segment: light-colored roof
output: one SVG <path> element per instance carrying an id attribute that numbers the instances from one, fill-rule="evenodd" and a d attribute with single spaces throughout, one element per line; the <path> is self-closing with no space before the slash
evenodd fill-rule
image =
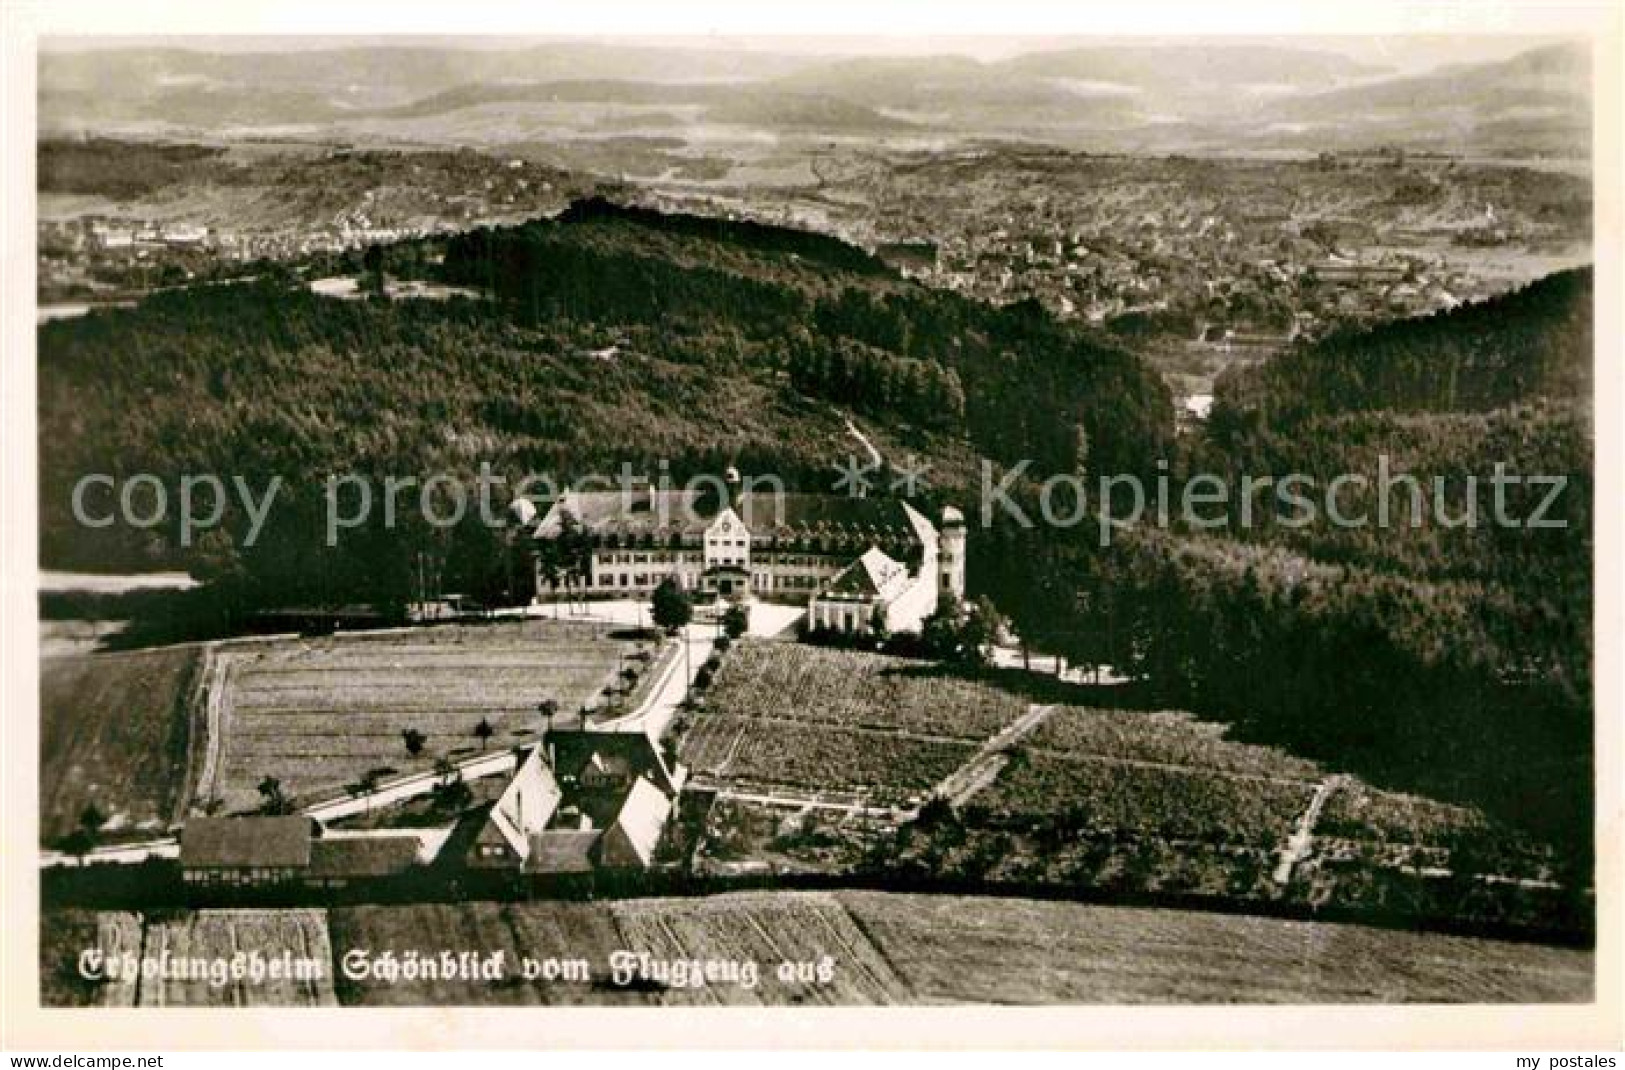
<path id="1" fill-rule="evenodd" d="M 488 824 L 496 829 L 513 852 L 522 859 L 528 855 L 531 835 L 542 831 L 551 819 L 562 798 L 562 793 L 541 746 L 535 746 L 520 765 L 511 781 L 490 810 Z"/>
<path id="2" fill-rule="evenodd" d="M 627 795 L 613 824 L 605 834 L 603 862 L 609 866 L 650 865 L 672 807 L 669 797 L 647 779 L 640 777 Z"/>
<path id="3" fill-rule="evenodd" d="M 844 597 L 890 599 L 907 583 L 908 573 L 906 566 L 888 556 L 877 547 L 870 547 L 859 559 L 836 575 L 820 594 Z"/>
<path id="4" fill-rule="evenodd" d="M 937 534 L 937 530 L 930 520 L 906 502 L 900 502 L 904 516 L 914 533 L 915 538 L 923 545 L 933 545 Z M 945 515 L 945 520 L 949 513 L 956 514 L 959 521 L 963 522 L 963 516 L 950 506 Z"/>

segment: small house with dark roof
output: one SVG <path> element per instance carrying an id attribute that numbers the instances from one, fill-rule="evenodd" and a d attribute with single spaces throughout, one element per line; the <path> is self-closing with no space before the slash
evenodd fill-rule
<path id="1" fill-rule="evenodd" d="M 667 577 L 696 596 L 813 605 L 835 579 L 872 552 L 902 569 L 908 580 L 867 596 L 870 606 L 880 602 L 893 630 L 913 630 L 935 609 L 939 593 L 963 594 L 965 524 L 958 510 L 944 510 L 941 530 L 909 503 L 897 498 L 798 493 L 748 486 L 732 468 L 721 478 L 675 490 L 631 482 L 620 490 L 567 491 L 554 500 L 531 531 L 537 550 L 536 595 L 538 602 L 558 598 L 562 563 L 578 572 L 574 593 L 595 597 L 646 597 Z M 870 616 L 843 611 L 835 615 L 858 631 L 868 628 Z"/>
<path id="2" fill-rule="evenodd" d="M 310 863 L 302 878 L 311 885 L 327 888 L 344 888 L 355 882 L 387 879 L 404 874 L 419 862 L 420 840 L 411 834 L 346 836 L 329 832 L 323 837 L 312 841 Z"/>
<path id="3" fill-rule="evenodd" d="M 385 879 L 403 874 L 419 862 L 420 839 L 409 831 L 396 835 L 372 832 L 361 835 L 328 832 L 306 815 L 203 817 L 188 820 L 181 834 L 180 855 L 183 879 L 190 886 L 208 888 L 260 887 L 302 883 L 313 887 L 340 888 L 355 882 Z"/>
<path id="4" fill-rule="evenodd" d="M 555 774 L 561 784 L 578 794 L 606 790 L 622 795 L 638 777 L 648 778 L 667 795 L 675 795 L 681 788 L 681 770 L 669 766 L 659 745 L 650 734 L 640 731 L 600 731 L 578 729 L 552 731 L 547 734 L 545 744 L 550 751 Z"/>

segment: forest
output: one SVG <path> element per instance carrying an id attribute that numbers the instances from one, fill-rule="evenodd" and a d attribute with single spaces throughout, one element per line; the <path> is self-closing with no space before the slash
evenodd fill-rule
<path id="1" fill-rule="evenodd" d="M 1261 423 L 1285 428 L 1317 415 L 1374 410 L 1413 412 L 1487 411 L 1538 398 L 1589 399 L 1591 391 L 1593 270 L 1588 267 L 1552 274 L 1512 293 L 1445 312 L 1390 322 L 1365 330 L 1340 332 L 1312 344 L 1302 345 L 1256 367 L 1233 370 L 1219 381 L 1211 425 L 1221 435 Z"/>
<path id="2" fill-rule="evenodd" d="M 555 220 L 471 232 L 444 242 L 404 242 L 363 258 L 374 272 L 419 274 L 480 289 L 497 300 L 342 300 L 312 294 L 294 271 L 270 272 L 255 281 L 156 293 L 134 308 L 105 310 L 40 327 L 41 560 L 49 567 L 103 570 L 178 567 L 236 580 L 234 607 L 405 602 L 425 565 L 445 590 L 514 597 L 508 569 L 477 566 L 493 531 L 434 531 L 410 518 L 346 533 L 338 548 L 323 545 L 321 480 L 336 472 L 372 477 L 449 475 L 470 486 L 485 462 L 513 488 L 526 476 L 546 473 L 561 482 L 630 465 L 651 475 L 664 460 L 674 481 L 736 463 L 744 472 L 778 474 L 790 488 L 828 490 L 833 464 L 861 448 L 843 423 L 847 411 L 864 418 L 872 434 L 933 464 L 932 491 L 944 500 L 967 500 L 980 455 L 1011 463 L 1031 456 L 1039 470 L 1070 470 L 1087 441 L 1104 464 L 1148 466 L 1172 433 L 1167 388 L 1131 354 L 1031 307 L 996 309 L 911 284 L 860 250 L 798 231 L 675 217 L 587 201 Z M 249 548 L 241 515 L 194 547 L 181 547 L 173 525 L 87 529 L 70 515 L 72 488 L 87 473 L 151 473 L 171 488 L 186 474 L 237 476 L 259 489 L 278 476 L 285 484 L 267 528 Z"/>
<path id="3" fill-rule="evenodd" d="M 1144 703 L 1185 707 L 1233 722 L 1256 737 L 1353 768 L 1385 786 L 1473 803 L 1564 848 L 1579 867 L 1591 851 L 1593 483 L 1589 272 L 1557 276 L 1503 299 L 1418 321 L 1404 321 L 1288 354 L 1231 380 L 1204 433 L 1183 437 L 1171 464 L 1174 484 L 1202 473 L 1218 477 L 1238 502 L 1247 478 L 1303 474 L 1322 487 L 1342 473 L 1367 477 L 1345 495 L 1344 513 L 1372 517 L 1365 526 L 1333 525 L 1325 514 L 1302 526 L 1267 505 L 1245 526 L 1233 508 L 1219 530 L 1133 528 L 1100 550 L 1092 537 L 997 531 L 972 550 L 971 576 L 1012 593 L 1000 602 L 1033 646 L 1061 651 L 1080 665 L 1108 665 L 1137 682 Z M 1562 481 L 1544 528 L 1496 523 L 1492 476 L 1498 465 L 1510 473 Z M 1522 483 L 1505 490 L 1505 515 L 1527 519 L 1551 488 Z M 1387 524 L 1380 524 L 1379 477 L 1415 479 L 1419 493 L 1397 481 Z"/>

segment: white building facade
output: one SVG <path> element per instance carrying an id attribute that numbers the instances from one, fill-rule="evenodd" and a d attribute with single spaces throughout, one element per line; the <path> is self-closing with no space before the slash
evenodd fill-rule
<path id="1" fill-rule="evenodd" d="M 646 597 L 668 576 L 699 598 L 754 599 L 808 606 L 810 627 L 850 632 L 868 631 L 877 621 L 891 631 L 915 630 L 936 607 L 940 595 L 964 596 L 965 528 L 962 515 L 951 507 L 943 511 L 941 530 L 913 506 L 899 499 L 743 491 L 738 475 L 730 470 L 721 495 L 642 488 L 592 492 L 567 491 L 554 501 L 534 527 L 537 601 L 572 597 Z"/>

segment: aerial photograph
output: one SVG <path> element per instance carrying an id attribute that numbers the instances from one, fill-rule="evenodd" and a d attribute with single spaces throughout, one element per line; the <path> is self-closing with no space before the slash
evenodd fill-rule
<path id="1" fill-rule="evenodd" d="M 1593 676 L 1593 43 L 1506 35 L 1361 37 L 43 37 L 38 44 L 35 159 L 38 640 L 38 989 L 46 1008 L 796 1005 L 1591 1004 L 1599 955 Z"/>

